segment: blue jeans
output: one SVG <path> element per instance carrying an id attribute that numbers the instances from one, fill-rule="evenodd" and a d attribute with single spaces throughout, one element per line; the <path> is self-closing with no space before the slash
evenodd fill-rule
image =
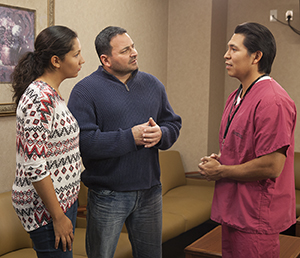
<path id="1" fill-rule="evenodd" d="M 55 236 L 53 227 L 53 223 L 52 222 L 48 224 L 37 229 L 33 231 L 29 232 L 31 238 L 34 244 L 34 248 L 37 254 L 38 258 L 71 258 L 73 257 L 73 253 L 67 249 L 66 253 L 62 249 L 61 241 L 58 248 L 59 249 L 55 249 Z M 73 233 L 74 233 L 76 221 L 78 202 L 76 201 L 70 208 L 66 213 L 66 216 L 72 221 L 73 227 Z"/>
<path id="2" fill-rule="evenodd" d="M 124 222 L 126 225 L 133 252 L 134 258 L 162 258 L 162 204 L 161 185 L 157 185 L 148 190 L 144 190 L 127 192 L 118 192 L 107 190 L 96 191 L 89 189 L 88 194 L 87 217 L 86 247 L 89 258 L 113 258 L 113 257 Z"/>

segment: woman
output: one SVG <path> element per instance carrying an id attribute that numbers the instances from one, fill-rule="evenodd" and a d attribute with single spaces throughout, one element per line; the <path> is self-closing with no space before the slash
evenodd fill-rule
<path id="1" fill-rule="evenodd" d="M 79 128 L 77 122 L 68 109 L 59 92 L 59 86 L 64 79 L 76 77 L 84 61 L 81 55 L 81 47 L 76 33 L 64 26 L 53 26 L 43 30 L 36 38 L 34 52 L 28 52 L 21 58 L 12 75 L 12 85 L 14 92 L 14 98 L 17 105 L 16 114 L 16 145 L 17 149 L 16 160 L 16 175 L 12 190 L 12 199 L 14 208 L 26 231 L 28 231 L 33 242 L 38 257 L 72 257 L 72 246 L 77 210 L 77 200 L 80 187 L 80 164 L 79 141 Z"/>

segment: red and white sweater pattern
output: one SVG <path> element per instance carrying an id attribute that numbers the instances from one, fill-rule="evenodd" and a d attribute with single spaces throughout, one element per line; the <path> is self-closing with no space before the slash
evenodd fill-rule
<path id="1" fill-rule="evenodd" d="M 39 181 L 50 175 L 53 183 L 57 198 L 63 211 L 66 212 L 78 198 L 78 194 L 80 187 L 80 179 L 81 165 L 79 147 L 79 127 L 76 120 L 68 109 L 63 99 L 46 83 L 39 81 L 34 81 L 29 86 L 21 98 L 16 111 L 16 170 L 15 179 L 12 190 L 12 199 L 14 208 L 26 231 L 31 231 L 49 223 L 51 221 L 51 217 L 43 202 L 35 190 L 32 183 Z"/>

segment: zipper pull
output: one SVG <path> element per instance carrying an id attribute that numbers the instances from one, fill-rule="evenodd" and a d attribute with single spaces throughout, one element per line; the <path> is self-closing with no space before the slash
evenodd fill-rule
<path id="1" fill-rule="evenodd" d="M 125 87 L 128 92 L 129 92 L 129 86 L 128 88 L 127 84 L 125 84 Z"/>

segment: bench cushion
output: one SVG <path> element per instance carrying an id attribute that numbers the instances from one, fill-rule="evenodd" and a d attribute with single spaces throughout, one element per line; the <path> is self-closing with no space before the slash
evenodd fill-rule
<path id="1" fill-rule="evenodd" d="M 170 190 L 178 186 L 185 185 L 186 183 L 185 173 L 180 154 L 178 151 L 159 151 L 159 155 L 160 167 L 162 172 L 161 174 L 162 192 L 162 196 Z"/>
<path id="2" fill-rule="evenodd" d="M 3 193 L 0 194 L 0 205 L 1 209 L 0 216 L 0 255 L 6 254 L 6 253 L 23 248 L 29 248 L 33 246 L 29 235 L 24 229 L 21 223 L 16 214 L 12 205 L 11 195 L 11 191 Z M 18 257 L 26 257 L 24 256 L 15 256 Z"/>

